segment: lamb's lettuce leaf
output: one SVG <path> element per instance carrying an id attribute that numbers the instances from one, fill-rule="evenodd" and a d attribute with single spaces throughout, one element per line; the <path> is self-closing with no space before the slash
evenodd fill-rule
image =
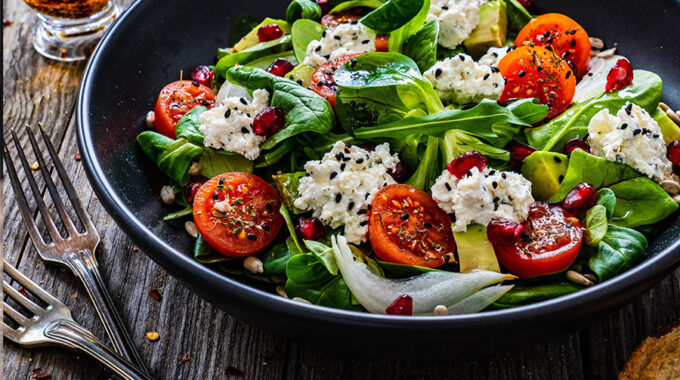
<path id="1" fill-rule="evenodd" d="M 632 228 L 656 223 L 666 218 L 678 208 L 678 204 L 656 183 L 627 165 L 617 163 L 587 153 L 579 148 L 571 153 L 568 169 L 557 192 L 549 201 L 561 202 L 570 190 L 580 183 L 587 182 L 599 189 L 608 188 L 616 195 L 614 211 L 609 223 L 619 226 Z"/>
<path id="2" fill-rule="evenodd" d="M 272 136 L 262 144 L 261 149 L 270 149 L 289 138 L 303 132 L 312 132 L 323 134 L 330 132 L 335 124 L 335 117 L 329 102 L 309 89 L 302 87 L 290 80 L 276 76 L 259 68 L 245 67 L 232 67 L 227 72 L 227 80 L 250 90 L 261 89 L 267 89 L 271 95 L 271 106 L 281 108 L 285 116 L 285 124 L 283 129 Z"/>
<path id="3" fill-rule="evenodd" d="M 479 152 L 488 158 L 497 160 L 503 162 L 509 162 L 510 154 L 507 150 L 495 147 L 489 144 L 484 142 L 478 138 L 462 131 L 452 129 L 446 133 L 440 145 L 443 157 L 445 162 L 450 162 L 456 157 L 466 152 L 474 150 Z"/>
<path id="4" fill-rule="evenodd" d="M 232 153 L 214 150 L 206 147 L 203 153 L 199 156 L 199 163 L 201 167 L 201 174 L 209 178 L 212 178 L 218 175 L 226 173 L 235 172 L 252 173 L 253 169 L 253 162 L 240 155 Z"/>
<path id="5" fill-rule="evenodd" d="M 648 242 L 643 234 L 635 230 L 628 228 L 610 225 L 606 233 L 597 248 L 595 252 L 591 254 L 588 264 L 590 269 L 597 274 L 601 281 L 606 280 L 631 268 L 635 263 L 641 259 L 648 246 Z"/>
<path id="6" fill-rule="evenodd" d="M 175 133 L 177 138 L 184 138 L 195 145 L 204 146 L 204 136 L 199 130 L 199 116 L 208 109 L 203 106 L 197 106 L 185 114 L 177 123 Z"/>
<path id="7" fill-rule="evenodd" d="M 613 215 L 616 204 L 616 195 L 611 189 L 607 188 L 602 188 L 597 191 L 596 198 L 597 199 L 596 204 L 604 206 L 606 211 L 606 217 L 610 219 Z"/>
<path id="8" fill-rule="evenodd" d="M 429 10 L 429 1 L 423 0 L 389 0 L 373 11 L 364 16 L 360 21 L 364 25 L 379 33 L 387 34 L 400 28 L 407 24 L 418 15 L 426 2 Z"/>
<path id="9" fill-rule="evenodd" d="M 564 112 L 549 122 L 539 127 L 529 129 L 525 131 L 529 145 L 539 150 L 562 151 L 564 145 L 569 139 L 585 136 L 588 131 L 588 125 L 592 117 L 601 110 L 608 109 L 610 113 L 614 114 L 628 101 L 637 104 L 651 114 L 656 110 L 660 100 L 662 89 L 662 82 L 659 76 L 651 72 L 643 70 L 634 70 L 634 80 L 628 87 L 614 92 L 607 93 L 588 99 L 581 103 L 574 104 Z"/>
<path id="10" fill-rule="evenodd" d="M 326 28 L 318 22 L 304 18 L 296 21 L 293 25 L 291 30 L 292 38 L 292 44 L 296 59 L 299 63 L 303 62 L 306 56 L 306 51 L 310 42 L 316 40 L 320 40 L 324 31 Z"/>
<path id="11" fill-rule="evenodd" d="M 305 247 L 315 256 L 319 259 L 331 275 L 338 275 L 338 269 L 336 261 L 331 247 L 324 244 L 320 242 L 311 240 L 304 240 Z"/>
<path id="12" fill-rule="evenodd" d="M 299 19 L 306 19 L 317 20 L 321 18 L 322 12 L 321 8 L 315 1 L 309 0 L 293 0 L 289 5 L 286 12 L 286 19 L 288 23 L 292 23 Z"/>
<path id="13" fill-rule="evenodd" d="M 608 230 L 608 225 L 607 210 L 605 206 L 597 204 L 586 211 L 584 229 L 584 244 L 591 246 L 597 246 L 603 238 Z"/>
<path id="14" fill-rule="evenodd" d="M 203 147 L 194 144 L 183 138 L 174 140 L 153 131 L 144 131 L 137 136 L 137 141 L 142 149 L 150 158 L 156 166 L 176 184 L 182 185 L 187 181 L 188 177 L 187 172 L 192 160 L 205 151 Z"/>
<path id="15" fill-rule="evenodd" d="M 263 256 L 262 260 L 263 264 L 264 274 L 269 275 L 280 275 L 285 274 L 286 267 L 289 260 L 292 256 L 286 245 L 287 244 L 280 243 L 269 248 Z"/>
<path id="16" fill-rule="evenodd" d="M 439 24 L 435 19 L 424 24 L 419 31 L 411 36 L 404 42 L 403 49 L 403 54 L 411 58 L 418 66 L 422 73 L 435 64 L 437 59 L 437 45 L 439 30 Z"/>
<path id="17" fill-rule="evenodd" d="M 442 163 L 441 162 L 439 152 L 440 138 L 434 137 L 429 137 L 427 140 L 426 148 L 417 168 L 411 177 L 406 182 L 406 184 L 422 190 L 427 191 L 430 189 L 441 172 Z"/>

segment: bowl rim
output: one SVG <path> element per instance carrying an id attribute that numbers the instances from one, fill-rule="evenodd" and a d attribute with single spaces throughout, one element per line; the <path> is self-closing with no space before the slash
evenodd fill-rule
<path id="1" fill-rule="evenodd" d="M 498 326 L 513 321 L 539 320 L 543 318 L 569 315 L 574 318 L 584 318 L 627 303 L 634 297 L 624 296 L 632 293 L 638 295 L 660 280 L 680 263 L 680 238 L 660 252 L 621 274 L 609 280 L 567 295 L 527 305 L 464 315 L 433 316 L 394 316 L 351 311 L 302 303 L 252 287 L 209 268 L 167 244 L 136 218 L 116 193 L 107 178 L 94 149 L 88 110 L 93 90 L 92 79 L 104 51 L 118 30 L 131 21 L 129 16 L 151 2 L 137 0 L 120 14 L 117 20 L 107 31 L 90 58 L 82 77 L 76 104 L 77 142 L 88 179 L 100 202 L 122 230 L 149 256 L 173 276 L 191 287 L 208 289 L 215 294 L 228 295 L 235 303 L 257 305 L 281 316 L 302 316 L 308 319 L 355 326 L 407 329 L 413 329 L 437 327 L 460 328 L 481 324 Z"/>

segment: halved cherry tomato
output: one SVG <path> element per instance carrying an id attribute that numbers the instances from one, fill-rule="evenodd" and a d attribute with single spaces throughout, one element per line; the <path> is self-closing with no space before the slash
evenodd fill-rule
<path id="1" fill-rule="evenodd" d="M 507 82 L 499 100 L 501 103 L 512 99 L 523 98 L 537 98 L 541 104 L 546 104 L 550 107 L 547 118 L 551 118 L 559 114 L 567 108 L 574 97 L 576 81 L 572 71 L 566 62 L 550 51 L 541 47 L 522 46 L 511 51 L 500 60 L 497 67 Z"/>
<path id="2" fill-rule="evenodd" d="M 455 244 L 451 228 L 451 220 L 447 213 L 440 208 L 430 195 L 414 187 L 403 184 L 395 184 L 384 187 L 376 193 L 371 205 L 368 236 L 372 247 L 376 255 L 381 259 L 389 262 L 427 267 L 437 267 L 446 263 L 452 258 Z"/>
<path id="3" fill-rule="evenodd" d="M 585 74 L 587 70 L 591 52 L 591 46 L 588 34 L 579 24 L 572 19 L 564 15 L 556 13 L 549 13 L 537 17 L 528 22 L 525 26 L 519 33 L 515 41 L 514 45 L 518 47 L 526 45 L 527 43 L 543 47 L 550 47 L 557 55 L 565 60 L 570 66 L 578 78 Z"/>
<path id="4" fill-rule="evenodd" d="M 310 84 L 310 88 L 319 95 L 325 98 L 330 102 L 331 106 L 335 109 L 335 103 L 337 88 L 334 78 L 334 73 L 344 65 L 344 64 L 357 56 L 361 55 L 361 53 L 351 54 L 338 57 L 318 67 L 311 76 Z"/>
<path id="5" fill-rule="evenodd" d="M 158 132 L 168 137 L 175 139 L 175 130 L 177 122 L 189 111 L 197 106 L 204 106 L 211 109 L 215 102 L 215 94 L 210 88 L 195 82 L 185 80 L 173 82 L 165 86 L 161 91 L 157 100 L 154 111 L 154 126 Z"/>
<path id="6" fill-rule="evenodd" d="M 261 178 L 251 174 L 235 172 L 218 175 L 202 185 L 194 197 L 193 210 L 193 217 L 197 227 L 206 242 L 216 251 L 229 257 L 241 257 L 255 254 L 267 246 L 277 235 L 284 221 L 282 216 L 279 212 L 281 201 L 275 190 Z"/>
<path id="7" fill-rule="evenodd" d="M 531 207 L 521 235 L 513 244 L 495 244 L 493 248 L 501 265 L 511 272 L 521 278 L 527 278 L 556 273 L 566 270 L 578 255 L 582 243 L 583 229 L 578 219 L 573 216 L 558 205 L 552 205 L 545 202 L 535 202 Z"/>
<path id="8" fill-rule="evenodd" d="M 329 14 L 324 15 L 321 19 L 321 24 L 327 28 L 331 29 L 335 27 L 340 24 L 349 23 L 353 21 L 357 21 L 367 14 L 373 10 L 373 9 L 366 7 L 357 7 L 347 11 Z"/>

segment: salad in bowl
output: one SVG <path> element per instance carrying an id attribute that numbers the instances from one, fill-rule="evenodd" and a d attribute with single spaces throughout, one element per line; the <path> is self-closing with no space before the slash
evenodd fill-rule
<path id="1" fill-rule="evenodd" d="M 449 315 L 520 306 L 565 295 L 607 280 L 633 267 L 645 254 L 648 239 L 677 210 L 680 199 L 680 117 L 661 102 L 662 80 L 656 73 L 638 69 L 565 14 L 532 15 L 527 0 L 481 0 L 293 0 L 283 19 L 243 16 L 234 22 L 231 47 L 217 49 L 216 61 L 198 67 L 161 89 L 154 108 L 147 116 L 148 129 L 137 136 L 138 144 L 167 179 L 159 199 L 175 208 L 164 220 L 183 220 L 188 234 L 196 238 L 193 259 L 224 273 L 267 281 L 281 296 L 321 306 L 394 315 Z"/>

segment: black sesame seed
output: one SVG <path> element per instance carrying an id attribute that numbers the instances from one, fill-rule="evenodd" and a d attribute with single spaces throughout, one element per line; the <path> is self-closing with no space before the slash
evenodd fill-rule
<path id="1" fill-rule="evenodd" d="M 567 79 L 570 77 L 572 72 L 570 71 L 568 71 L 565 77 Z"/>
<path id="2" fill-rule="evenodd" d="M 501 172 L 501 176 L 503 179 L 507 179 L 507 176 L 505 172 L 503 172 L 502 174 Z"/>
<path id="3" fill-rule="evenodd" d="M 319 52 L 321 49 L 321 45 L 317 46 L 314 50 L 315 52 Z"/>
<path id="4" fill-rule="evenodd" d="M 342 163 L 340 166 L 340 170 L 343 171 L 344 171 L 344 170 L 346 167 L 346 163 Z"/>
<path id="5" fill-rule="evenodd" d="M 210 104 L 211 103 L 206 100 L 201 100 L 201 104 L 206 107 L 208 107 Z"/>
<path id="6" fill-rule="evenodd" d="M 641 133 L 642 131 L 642 130 L 638 128 L 639 129 L 635 129 L 633 132 L 633 136 L 635 136 Z"/>
<path id="7" fill-rule="evenodd" d="M 327 33 L 327 32 L 325 29 L 322 33 L 322 37 L 325 37 Z"/>
<path id="8" fill-rule="evenodd" d="M 349 64 L 350 68 L 352 68 L 356 66 L 357 62 L 357 60 L 355 59 L 351 59 L 353 60 L 350 60 Z"/>
<path id="9" fill-rule="evenodd" d="M 493 202 L 494 203 L 498 203 L 500 200 L 500 198 L 498 197 L 494 197 Z"/>
<path id="10" fill-rule="evenodd" d="M 658 138 L 661 136 L 658 134 L 653 134 L 653 138 Z"/>
<path id="11" fill-rule="evenodd" d="M 428 222 L 424 222 L 423 226 L 426 228 L 431 228 L 432 226 L 433 225 Z"/>
<path id="12" fill-rule="evenodd" d="M 632 108 L 633 104 L 629 102 L 630 103 L 627 103 L 625 110 L 628 115 L 631 115 L 632 111 Z"/>
<path id="13" fill-rule="evenodd" d="M 246 113 L 246 116 L 249 118 L 252 116 L 248 113 Z"/>
<path id="14" fill-rule="evenodd" d="M 250 132 L 247 128 L 243 127 L 242 126 L 241 131 L 244 134 L 248 134 Z"/>
<path id="15" fill-rule="evenodd" d="M 219 198 L 219 194 L 216 192 L 212 194 L 213 199 L 217 200 Z"/>
<path id="16" fill-rule="evenodd" d="M 455 214 L 450 214 L 451 221 L 454 223 L 456 222 L 456 218 Z"/>
<path id="17" fill-rule="evenodd" d="M 330 175 L 330 180 L 332 180 L 336 177 L 338 173 L 334 171 L 334 173 L 333 171 Z"/>
<path id="18" fill-rule="evenodd" d="M 220 177 L 219 181 L 218 179 L 218 184 L 221 185 L 223 185 L 225 181 L 225 178 L 224 177 Z"/>
<path id="19" fill-rule="evenodd" d="M 356 25 L 358 24 L 358 20 L 353 20 L 349 23 L 352 25 Z"/>
<path id="20" fill-rule="evenodd" d="M 497 181 L 493 181 L 492 183 L 492 187 L 495 189 L 496 189 L 498 185 Z"/>
<path id="21" fill-rule="evenodd" d="M 460 60 L 464 62 L 466 58 L 465 59 L 465 55 L 461 54 L 458 55 L 458 56 Z"/>
<path id="22" fill-rule="evenodd" d="M 445 182 L 445 186 L 447 190 L 447 191 L 451 191 L 452 189 L 449 183 L 447 182 Z"/>
<path id="23" fill-rule="evenodd" d="M 341 40 L 341 37 L 336 35 L 337 36 L 332 37 L 336 40 Z"/>
<path id="24" fill-rule="evenodd" d="M 351 211 L 355 205 L 355 204 L 352 200 L 348 205 L 348 211 Z"/>
<path id="25" fill-rule="evenodd" d="M 248 103 L 246 99 L 242 97 L 239 99 L 242 104 L 247 105 Z"/>
<path id="26" fill-rule="evenodd" d="M 363 220 L 360 224 L 361 227 L 362 225 L 362 227 L 367 225 L 368 223 L 368 222 L 366 219 L 364 222 Z"/>
<path id="27" fill-rule="evenodd" d="M 367 213 L 367 209 L 361 209 L 359 210 L 358 210 L 357 214 L 360 215 L 362 215 Z"/>
<path id="28" fill-rule="evenodd" d="M 335 202 L 338 203 L 341 201 L 342 197 L 343 196 L 339 193 L 337 193 L 335 197 Z"/>
<path id="29" fill-rule="evenodd" d="M 489 173 L 489 175 L 495 175 L 496 171 L 495 170 L 491 170 Z"/>
<path id="30" fill-rule="evenodd" d="M 407 220 L 409 218 L 409 214 L 405 213 L 405 214 L 400 215 L 400 219 L 403 220 Z"/>
<path id="31" fill-rule="evenodd" d="M 200 87 L 200 84 L 198 82 L 194 81 L 192 81 L 192 84 L 196 87 Z"/>
<path id="32" fill-rule="evenodd" d="M 628 126 L 628 124 L 627 123 L 623 123 L 620 128 L 622 130 L 626 129 Z"/>
<path id="33" fill-rule="evenodd" d="M 300 85 L 304 84 L 303 83 L 303 80 L 302 79 L 299 79 L 295 81 Z"/>
<path id="34" fill-rule="evenodd" d="M 266 208 L 269 212 L 273 211 L 273 207 L 272 207 L 271 203 L 266 203 L 265 208 L 266 206 Z"/>
<path id="35" fill-rule="evenodd" d="M 289 78 L 291 80 L 295 79 L 294 78 L 294 76 L 293 75 L 289 75 L 288 79 Z"/>
<path id="36" fill-rule="evenodd" d="M 472 175 L 471 171 L 469 170 L 466 171 L 466 176 L 469 177 Z"/>
<path id="37" fill-rule="evenodd" d="M 439 68 L 438 67 L 435 71 L 435 77 L 437 78 L 442 74 L 442 70 Z"/>
<path id="38" fill-rule="evenodd" d="M 231 109 L 229 109 L 225 112 L 224 116 L 225 118 L 229 118 L 231 114 Z"/>
<path id="39" fill-rule="evenodd" d="M 560 157 L 556 156 L 553 157 L 554 159 L 557 163 L 561 163 L 562 161 Z"/>
<path id="40" fill-rule="evenodd" d="M 561 174 L 558 178 L 558 182 L 561 183 L 562 183 L 563 179 L 564 181 L 564 176 L 562 175 Z"/>
<path id="41" fill-rule="evenodd" d="M 488 73 L 487 73 L 483 76 L 483 80 L 487 80 L 489 78 L 490 74 Z"/>
<path id="42" fill-rule="evenodd" d="M 543 36 L 544 38 L 548 38 L 550 35 L 550 31 L 545 31 L 547 32 L 544 32 Z"/>
<path id="43" fill-rule="evenodd" d="M 497 57 L 498 57 L 498 53 L 494 52 L 492 52 L 492 56 Z"/>
<path id="44" fill-rule="evenodd" d="M 518 75 L 520 78 L 525 76 L 526 74 L 527 73 L 523 70 L 521 70 Z"/>
<path id="45" fill-rule="evenodd" d="M 570 43 L 570 47 L 573 47 L 571 48 L 575 47 L 576 43 L 575 39 L 572 39 Z"/>
<path id="46" fill-rule="evenodd" d="M 450 9 L 449 8 L 448 6 L 442 6 L 441 9 L 446 10 Z"/>
<path id="47" fill-rule="evenodd" d="M 330 53 L 329 55 L 325 55 L 324 57 L 326 60 L 330 59 Z"/>
<path id="48" fill-rule="evenodd" d="M 257 236 L 251 233 L 248 233 L 247 236 L 248 240 L 254 241 L 257 240 Z"/>
<path id="49" fill-rule="evenodd" d="M 270 227 L 266 224 L 262 224 L 261 227 L 264 231 L 270 233 L 268 232 L 272 232 L 271 231 Z"/>
<path id="50" fill-rule="evenodd" d="M 362 44 L 367 44 L 371 41 L 369 40 L 364 40 L 363 39 Z"/>
<path id="51" fill-rule="evenodd" d="M 360 158 L 355 161 L 357 162 L 355 163 L 360 164 L 364 162 L 364 159 L 362 158 Z"/>

